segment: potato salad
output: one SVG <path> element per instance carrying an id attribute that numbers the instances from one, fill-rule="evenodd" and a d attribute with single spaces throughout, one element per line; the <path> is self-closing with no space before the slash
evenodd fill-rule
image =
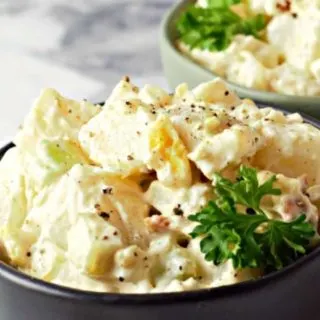
<path id="1" fill-rule="evenodd" d="M 186 13 L 182 14 L 177 25 L 180 35 L 178 43 L 178 48 L 193 59 L 216 74 L 234 83 L 250 88 L 289 95 L 306 96 L 320 96 L 320 0 L 233 0 L 229 1 L 221 0 L 199 0 L 196 4 L 190 7 Z"/>
<path id="2" fill-rule="evenodd" d="M 317 238 L 320 197 L 320 130 L 303 121 L 299 114 L 286 115 L 272 108 L 259 109 L 251 100 L 241 100 L 219 79 L 201 85 L 191 90 L 183 83 L 171 95 L 159 87 L 148 85 L 138 89 L 126 76 L 115 88 L 103 106 L 67 99 L 52 89 L 44 89 L 34 104 L 14 140 L 15 146 L 6 152 L 0 164 L 0 256 L 3 261 L 27 274 L 51 283 L 87 291 L 131 293 L 147 293 L 192 290 L 232 284 L 261 276 L 270 265 L 276 269 L 286 265 L 308 251 L 309 244 Z M 254 242 L 248 243 L 241 228 L 249 224 Z M 270 230 L 278 230 L 282 237 L 271 238 Z M 270 252 L 270 241 L 276 245 Z M 259 247 L 254 251 L 253 243 Z"/>

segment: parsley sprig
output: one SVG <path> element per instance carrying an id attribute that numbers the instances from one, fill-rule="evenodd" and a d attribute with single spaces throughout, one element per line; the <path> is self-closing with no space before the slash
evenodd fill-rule
<path id="1" fill-rule="evenodd" d="M 231 10 L 229 6 L 242 2 L 239 0 L 209 0 L 207 8 L 198 7 L 194 5 L 189 6 L 186 11 L 182 13 L 177 22 L 177 27 L 181 41 L 191 47 L 191 49 L 195 48 L 206 49 L 212 51 L 219 51 L 223 50 L 229 46 L 234 36 L 238 34 L 252 35 L 258 39 L 260 31 L 264 29 L 266 25 L 266 21 L 264 15 L 257 15 L 249 17 L 245 19 L 242 18 Z"/>
<path id="2" fill-rule="evenodd" d="M 188 218 L 199 223 L 190 235 L 194 238 L 199 236 L 203 237 L 200 243 L 201 252 L 205 255 L 205 259 L 218 265 L 231 258 L 235 268 L 249 268 L 279 269 L 293 262 L 300 256 L 305 254 L 311 239 L 315 234 L 314 228 L 310 223 L 306 222 L 306 218 L 303 214 L 293 221 L 287 222 L 269 218 L 260 206 L 261 199 L 267 195 L 280 195 L 281 191 L 272 186 L 277 177 L 273 176 L 263 184 L 259 186 L 256 169 L 242 166 L 239 171 L 239 176 L 235 183 L 217 174 L 215 192 L 217 196 L 216 201 L 210 201 L 207 206 L 198 213 Z M 241 205 L 247 208 L 248 213 L 240 212 L 237 205 Z"/>

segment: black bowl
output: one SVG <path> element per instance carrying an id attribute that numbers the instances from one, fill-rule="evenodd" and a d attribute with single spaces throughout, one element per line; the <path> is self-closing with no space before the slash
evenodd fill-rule
<path id="1" fill-rule="evenodd" d="M 126 320 L 130 319 L 149 320 L 176 320 L 180 318 L 185 320 L 206 319 L 229 320 L 233 319 L 242 320 L 301 320 L 320 317 L 319 313 L 320 273 L 320 247 L 316 249 L 290 266 L 254 281 L 249 281 L 234 285 L 188 292 L 151 294 L 122 294 L 86 292 L 63 287 L 41 281 L 24 274 L 0 262 L 0 320 Z M 320 128 L 320 122 L 304 116 L 306 122 Z M 0 158 L 14 145 L 10 144 L 0 149 Z"/>

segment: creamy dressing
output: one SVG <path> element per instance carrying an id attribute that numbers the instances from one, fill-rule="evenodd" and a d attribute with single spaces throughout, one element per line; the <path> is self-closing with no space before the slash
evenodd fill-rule
<path id="1" fill-rule="evenodd" d="M 192 290 L 232 284 L 259 276 L 262 271 L 253 269 L 236 270 L 230 260 L 219 266 L 205 260 L 199 246 L 200 239 L 191 239 L 190 233 L 197 223 L 188 220 L 188 216 L 200 211 L 213 197 L 214 182 L 213 173 L 218 172 L 232 179 L 241 164 L 253 166 L 259 170 L 259 179 L 262 183 L 272 174 L 277 174 L 277 185 L 282 191 L 281 195 L 263 199 L 263 209 L 272 216 L 285 221 L 293 220 L 303 211 L 310 222 L 317 226 L 320 188 L 320 131 L 304 122 L 298 114 L 288 116 L 271 108 L 259 109 L 251 100 L 241 100 L 219 79 L 201 85 L 191 90 L 184 84 L 178 86 L 172 96 L 160 88 L 147 85 L 139 90 L 126 78 L 117 85 L 103 108 L 88 103 L 67 100 L 52 89 L 44 90 L 31 110 L 15 140 L 17 146 L 6 153 L 0 164 L 0 255 L 23 272 L 52 283 L 88 291 L 145 293 Z"/>

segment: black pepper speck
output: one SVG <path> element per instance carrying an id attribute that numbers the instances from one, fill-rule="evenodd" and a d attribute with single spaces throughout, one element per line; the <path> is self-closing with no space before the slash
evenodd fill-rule
<path id="1" fill-rule="evenodd" d="M 109 187 L 105 188 L 102 190 L 103 194 L 112 194 L 112 189 L 113 191 L 112 187 Z"/>
<path id="2" fill-rule="evenodd" d="M 98 215 L 101 217 L 105 219 L 109 219 L 110 218 L 110 214 L 106 212 L 102 212 Z"/>
<path id="3" fill-rule="evenodd" d="M 175 215 L 182 216 L 184 213 L 182 209 L 181 210 L 181 205 L 179 204 L 178 203 L 177 207 L 174 208 L 173 211 Z"/>

